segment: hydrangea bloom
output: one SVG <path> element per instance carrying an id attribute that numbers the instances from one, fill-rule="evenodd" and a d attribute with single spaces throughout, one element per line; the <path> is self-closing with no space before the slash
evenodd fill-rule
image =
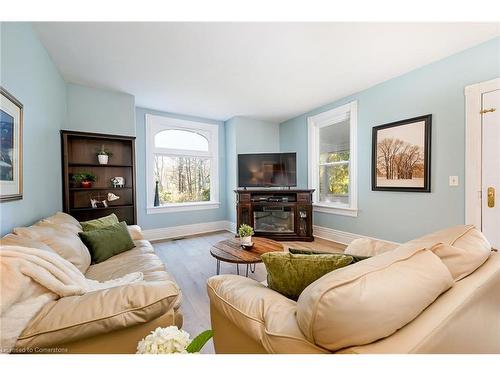
<path id="1" fill-rule="evenodd" d="M 137 354 L 164 354 L 187 353 L 186 348 L 191 342 L 189 334 L 185 331 L 174 326 L 168 326 L 170 327 L 163 328 L 159 327 L 139 342 L 137 348 Z"/>

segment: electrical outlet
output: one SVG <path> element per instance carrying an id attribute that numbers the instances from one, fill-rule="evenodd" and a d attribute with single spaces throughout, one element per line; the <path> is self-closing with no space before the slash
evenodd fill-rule
<path id="1" fill-rule="evenodd" d="M 449 186 L 453 186 L 454 187 L 459 186 L 459 180 L 458 176 L 449 176 Z"/>

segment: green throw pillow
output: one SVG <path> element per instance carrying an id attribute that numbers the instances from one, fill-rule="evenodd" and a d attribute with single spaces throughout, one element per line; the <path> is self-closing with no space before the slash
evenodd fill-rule
<path id="1" fill-rule="evenodd" d="M 274 290 L 290 299 L 297 300 L 299 296 L 306 287 L 313 282 L 328 273 L 339 268 L 346 266 L 352 263 L 353 257 L 349 255 L 339 254 L 329 254 L 325 253 L 319 254 L 295 254 L 284 252 L 270 252 L 262 255 L 261 258 L 266 267 L 268 275 L 267 277 L 268 287 Z"/>
<path id="2" fill-rule="evenodd" d="M 84 232 L 86 232 L 98 229 L 102 229 L 111 225 L 113 225 L 119 223 L 119 221 L 117 217 L 113 212 L 112 214 L 96 219 L 88 221 L 82 222 L 80 223 Z"/>
<path id="3" fill-rule="evenodd" d="M 93 263 L 100 263 L 111 257 L 120 253 L 131 249 L 135 246 L 129 233 L 126 223 L 124 221 L 108 226 L 108 227 L 87 232 L 80 232 L 79 235 L 81 239 L 90 251 Z"/>
<path id="4" fill-rule="evenodd" d="M 360 261 L 366 259 L 371 258 L 368 256 L 355 256 L 350 254 L 338 253 L 334 253 L 318 251 L 313 250 L 301 249 L 294 249 L 290 248 L 289 251 L 292 254 L 316 255 L 327 254 L 348 255 L 353 258 L 352 264 Z"/>

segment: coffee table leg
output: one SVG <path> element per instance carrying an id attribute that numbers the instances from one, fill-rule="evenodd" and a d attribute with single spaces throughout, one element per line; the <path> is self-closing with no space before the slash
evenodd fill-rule
<path id="1" fill-rule="evenodd" d="M 256 266 L 255 262 L 254 264 L 250 264 L 250 271 L 253 273 L 255 273 Z"/>
<path id="2" fill-rule="evenodd" d="M 249 271 L 249 264 L 247 264 L 246 267 L 246 277 L 248 277 Z"/>
<path id="3" fill-rule="evenodd" d="M 217 259 L 216 262 L 216 274 L 219 275 L 220 273 L 220 260 Z"/>
<path id="4" fill-rule="evenodd" d="M 240 264 L 236 263 L 237 273 L 238 276 L 239 274 L 239 265 Z"/>

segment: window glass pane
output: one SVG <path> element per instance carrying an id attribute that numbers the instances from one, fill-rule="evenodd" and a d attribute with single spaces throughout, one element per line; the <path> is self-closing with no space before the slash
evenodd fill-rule
<path id="1" fill-rule="evenodd" d="M 349 163 L 341 163 L 339 164 L 319 166 L 319 186 L 320 201 L 334 203 L 339 203 L 349 205 L 350 201 L 349 194 Z"/>
<path id="2" fill-rule="evenodd" d="M 319 129 L 319 149 L 320 153 L 319 158 L 319 194 L 320 202 L 337 203 L 349 205 L 350 201 L 349 196 L 349 188 L 350 130 L 350 123 L 348 118 L 347 120 L 324 127 Z"/>
<path id="3" fill-rule="evenodd" d="M 203 136 L 195 132 L 190 131 L 178 130 L 165 130 L 156 134 L 154 139 L 155 147 L 175 149 L 183 150 L 202 151 L 208 151 L 209 147 L 208 140 Z"/>
<path id="4" fill-rule="evenodd" d="M 160 204 L 173 203 L 193 202 L 210 201 L 210 160 L 196 157 L 175 157 L 159 155 L 156 154 L 154 158 L 154 176 L 156 181 L 159 181 L 159 192 Z"/>

